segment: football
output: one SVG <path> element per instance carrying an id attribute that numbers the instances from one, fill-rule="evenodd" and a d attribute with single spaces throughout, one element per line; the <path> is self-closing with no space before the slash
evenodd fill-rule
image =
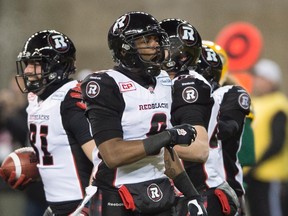
<path id="1" fill-rule="evenodd" d="M 19 149 L 18 149 L 11 153 L 6 157 L 2 163 L 1 167 L 3 170 L 5 177 L 9 177 L 12 171 L 16 171 L 16 179 L 18 179 L 22 173 L 26 176 L 26 179 L 31 178 L 33 179 L 31 180 L 36 180 L 40 177 L 39 172 L 37 166 L 38 160 L 35 152 L 32 147 L 24 147 Z"/>

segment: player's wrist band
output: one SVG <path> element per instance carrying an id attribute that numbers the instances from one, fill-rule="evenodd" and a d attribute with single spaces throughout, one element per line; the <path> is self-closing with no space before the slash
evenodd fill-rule
<path id="1" fill-rule="evenodd" d="M 183 171 L 173 179 L 174 184 L 179 191 L 182 192 L 185 197 L 188 198 L 194 197 L 195 195 L 199 195 L 198 191 L 195 188 L 186 172 L 187 171 Z"/>
<path id="2" fill-rule="evenodd" d="M 169 132 L 167 131 L 163 131 L 163 132 L 156 134 L 147 138 L 143 140 L 144 150 L 145 148 L 146 155 L 153 155 L 158 154 L 161 148 L 170 144 L 171 142 L 171 136 Z"/>

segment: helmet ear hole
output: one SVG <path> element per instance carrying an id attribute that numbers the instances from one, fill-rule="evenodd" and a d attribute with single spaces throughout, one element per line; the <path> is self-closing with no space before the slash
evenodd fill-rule
<path id="1" fill-rule="evenodd" d="M 127 51 L 125 50 L 123 48 L 120 52 L 123 57 L 127 54 Z"/>

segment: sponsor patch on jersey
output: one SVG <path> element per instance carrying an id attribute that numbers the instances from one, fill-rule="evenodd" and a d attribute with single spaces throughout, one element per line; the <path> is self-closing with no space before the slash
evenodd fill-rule
<path id="1" fill-rule="evenodd" d="M 197 90 L 193 87 L 189 86 L 190 87 L 187 87 L 183 90 L 182 95 L 183 100 L 188 103 L 194 103 L 196 100 L 197 102 L 198 96 L 199 95 Z"/>
<path id="2" fill-rule="evenodd" d="M 191 85 L 195 85 L 195 84 L 194 80 L 193 82 L 184 82 L 180 84 L 183 86 Z"/>
<path id="3" fill-rule="evenodd" d="M 47 121 L 51 118 L 50 117 L 49 115 L 39 114 L 32 114 L 34 115 L 29 115 L 28 119 L 30 120 L 28 121 L 36 121 L 40 120 L 43 121 L 43 120 Z"/>
<path id="4" fill-rule="evenodd" d="M 95 81 L 91 81 L 87 83 L 86 88 L 86 95 L 90 98 L 95 98 L 100 92 L 100 88 L 99 84 Z"/>
<path id="5" fill-rule="evenodd" d="M 57 91 L 52 95 L 51 99 L 54 100 L 63 100 L 66 94 L 64 91 L 58 91 L 57 93 Z"/>
<path id="6" fill-rule="evenodd" d="M 155 202 L 156 202 L 160 201 L 163 197 L 163 193 L 158 185 L 154 183 L 153 183 L 147 187 L 147 194 L 150 199 Z"/>
<path id="7" fill-rule="evenodd" d="M 136 90 L 136 88 L 135 84 L 131 81 L 127 82 L 119 82 L 120 92 L 132 91 Z"/>
<path id="8" fill-rule="evenodd" d="M 172 84 L 172 82 L 170 78 L 164 78 L 166 79 L 161 79 L 160 82 L 163 86 L 171 86 Z"/>
<path id="9" fill-rule="evenodd" d="M 240 106 L 241 107 L 246 110 L 248 110 L 250 106 L 250 98 L 248 94 L 247 93 L 243 93 L 239 96 L 238 101 L 238 102 Z"/>

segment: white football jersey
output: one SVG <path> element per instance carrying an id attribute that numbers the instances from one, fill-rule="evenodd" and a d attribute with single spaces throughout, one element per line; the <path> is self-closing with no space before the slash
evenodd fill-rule
<path id="1" fill-rule="evenodd" d="M 208 128 L 209 151 L 209 155 L 207 160 L 204 165 L 207 174 L 206 185 L 210 187 L 211 188 L 219 186 L 220 184 L 224 182 L 225 178 L 224 179 L 225 174 L 223 157 L 222 150 L 222 146 L 221 141 L 216 140 L 214 136 L 214 139 L 213 137 L 215 134 L 217 129 L 218 115 L 220 108 L 220 104 L 218 98 L 217 98 L 212 94 L 214 99 L 214 103 L 213 105 Z"/>
<path id="2" fill-rule="evenodd" d="M 249 110 L 250 104 L 250 100 L 249 96 L 245 90 L 236 86 L 230 85 L 220 87 L 213 92 L 213 97 L 215 101 L 218 105 L 222 107 L 224 105 L 231 110 L 235 109 L 236 110 Z M 242 136 L 244 129 L 243 124 L 240 128 L 241 132 L 239 135 L 235 136 L 233 140 L 230 139 L 226 145 L 235 145 L 236 152 L 226 152 L 231 155 L 231 158 L 235 158 L 235 160 L 230 160 L 229 163 L 234 163 L 229 165 L 229 167 L 234 169 L 229 170 L 225 164 L 225 157 L 224 160 L 224 168 L 225 172 L 220 172 L 224 179 L 225 179 L 234 186 L 234 185 L 238 185 L 244 193 L 245 191 L 243 184 L 243 171 L 237 156 L 242 144 Z M 233 97 L 233 100 L 225 101 L 225 103 L 222 103 L 224 97 L 229 97 L 229 98 Z M 223 145 L 221 140 L 218 139 L 219 145 Z"/>
<path id="3" fill-rule="evenodd" d="M 126 105 L 123 114 L 121 123 L 123 128 L 124 140 L 139 140 L 147 138 L 147 134 L 152 131 L 157 132 L 163 130 L 163 126 L 171 127 L 170 118 L 170 112 L 172 100 L 171 89 L 171 82 L 168 75 L 164 70 L 157 78 L 157 83 L 154 89 L 147 89 L 140 85 L 121 73 L 112 70 L 106 73 L 112 77 L 118 85 Z M 164 173 L 165 166 L 164 165 L 164 151 L 163 148 L 158 155 L 152 156 L 148 156 L 143 159 L 128 165 L 125 165 L 118 168 L 115 178 L 115 186 L 118 187 L 124 184 L 139 182 L 165 177 L 167 177 Z"/>
<path id="4" fill-rule="evenodd" d="M 37 149 L 39 156 L 39 162 L 38 166 L 43 183 L 47 201 L 52 202 L 57 202 L 71 200 L 78 200 L 83 198 L 81 187 L 72 152 L 69 143 L 67 135 L 63 127 L 62 119 L 60 115 L 60 106 L 66 95 L 68 90 L 76 85 L 77 81 L 71 81 L 61 87 L 52 94 L 46 100 L 42 101 L 34 94 L 29 93 L 28 98 L 29 104 L 27 108 L 28 118 L 28 125 L 30 132 L 30 139 L 32 143 Z"/>
<path id="5" fill-rule="evenodd" d="M 212 108 L 208 129 L 209 151 L 209 155 L 207 160 L 204 164 L 204 169 L 207 176 L 205 183 L 207 186 L 211 188 L 219 186 L 220 184 L 224 182 L 224 176 L 225 172 L 224 169 L 222 151 L 222 147 L 221 143 L 216 143 L 218 144 L 214 146 L 212 143 L 212 137 L 216 129 L 217 125 L 217 118 L 220 107 L 220 104 L 216 102 L 214 97 L 212 93 L 215 102 Z M 194 75 L 197 79 L 204 81 L 206 84 L 210 86 L 210 85 L 205 78 L 201 75 L 194 71 L 190 71 L 189 73 Z"/>

